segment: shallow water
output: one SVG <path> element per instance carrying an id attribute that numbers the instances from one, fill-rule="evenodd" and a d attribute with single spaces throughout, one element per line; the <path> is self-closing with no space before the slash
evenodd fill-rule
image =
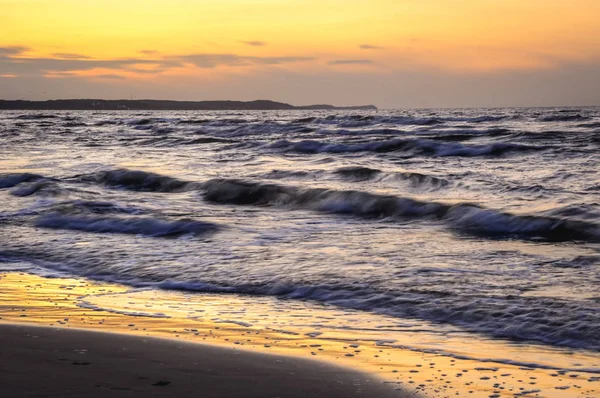
<path id="1" fill-rule="evenodd" d="M 50 274 L 73 275 L 143 287 L 222 293 L 233 292 L 326 303 L 398 318 L 422 321 L 441 331 L 456 330 L 479 337 L 545 345 L 553 349 L 576 349 L 594 353 L 600 352 L 600 155 L 600 108 L 580 109 L 514 109 L 336 112 L 304 111 L 272 112 L 0 112 L 0 232 L 0 269 Z"/>

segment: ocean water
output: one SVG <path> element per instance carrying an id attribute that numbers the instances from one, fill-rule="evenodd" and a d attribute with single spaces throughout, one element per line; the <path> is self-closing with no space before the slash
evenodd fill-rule
<path id="1" fill-rule="evenodd" d="M 0 270 L 66 275 L 123 283 L 135 287 L 218 293 L 237 293 L 319 303 L 417 321 L 492 339 L 598 353 L 600 347 L 600 108 L 516 108 L 394 111 L 102 112 L 0 112 Z"/>

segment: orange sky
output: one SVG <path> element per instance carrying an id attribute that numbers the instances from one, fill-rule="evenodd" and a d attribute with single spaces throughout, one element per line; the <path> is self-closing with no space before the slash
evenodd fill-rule
<path id="1" fill-rule="evenodd" d="M 596 0 L 351 0 L 203 0 L 0 0 L 0 97 L 41 99 L 45 98 L 86 97 L 120 98 L 129 96 L 180 99 L 241 99 L 268 98 L 296 103 L 332 101 L 338 103 L 375 103 L 383 107 L 495 105 L 489 98 L 481 98 L 481 88 L 501 94 L 497 105 L 594 104 L 600 103 L 597 87 L 588 81 L 598 80 L 599 74 L 594 72 L 600 64 L 600 2 Z M 548 92 L 548 87 L 562 79 L 560 90 Z M 572 90 L 563 82 L 573 78 Z M 513 81 L 513 93 L 505 85 Z M 422 92 L 430 89 L 430 99 Z"/>

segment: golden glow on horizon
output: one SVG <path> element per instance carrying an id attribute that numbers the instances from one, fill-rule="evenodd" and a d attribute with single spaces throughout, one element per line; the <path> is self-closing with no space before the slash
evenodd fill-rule
<path id="1" fill-rule="evenodd" d="M 172 0 L 168 1 L 150 0 L 0 0 L 0 47 L 26 47 L 27 51 L 9 55 L 9 59 L 27 58 L 63 60 L 66 67 L 46 66 L 42 74 L 47 77 L 82 76 L 126 77 L 143 79 L 163 75 L 207 74 L 206 68 L 221 70 L 247 68 L 276 67 L 309 73 L 321 70 L 347 70 L 383 73 L 393 70 L 428 68 L 432 70 L 482 72 L 501 70 L 548 69 L 560 64 L 600 60 L 600 3 L 596 0 L 418 0 L 338 0 L 325 2 L 318 0 Z M 125 65 L 89 65 L 84 61 L 91 60 L 128 60 Z M 16 72 L 0 70 L 1 77 L 12 77 Z M 201 61 L 185 58 L 191 54 L 205 56 Z M 214 55 L 231 56 L 214 60 Z"/>

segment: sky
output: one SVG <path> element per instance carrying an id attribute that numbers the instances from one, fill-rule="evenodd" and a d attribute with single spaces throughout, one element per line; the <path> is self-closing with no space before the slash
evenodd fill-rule
<path id="1" fill-rule="evenodd" d="M 158 0 L 0 0 L 0 99 L 103 98 L 107 99 L 240 100 L 269 99 L 299 105 L 325 103 L 340 105 L 374 104 L 381 108 L 600 105 L 600 0 L 591 0 Z"/>

